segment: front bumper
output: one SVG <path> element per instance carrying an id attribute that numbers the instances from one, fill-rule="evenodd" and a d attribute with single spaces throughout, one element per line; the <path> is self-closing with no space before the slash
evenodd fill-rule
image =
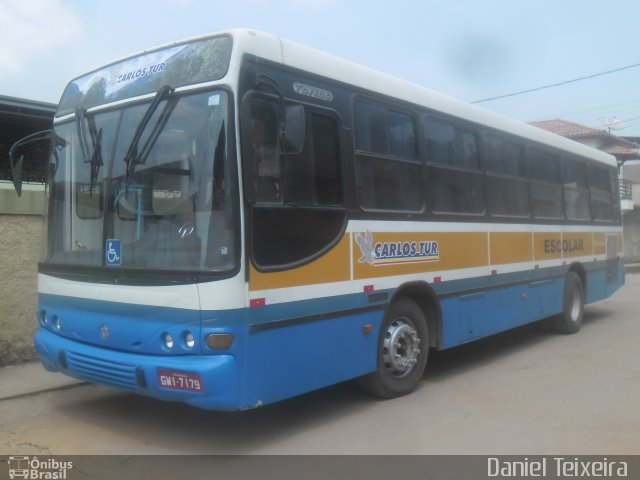
<path id="1" fill-rule="evenodd" d="M 54 372 L 61 372 L 69 376 L 94 383 L 101 384 L 168 401 L 179 401 L 201 408 L 221 410 L 234 410 L 243 408 L 240 392 L 240 372 L 235 358 L 231 355 L 206 355 L 160 356 L 137 354 L 106 349 L 70 340 L 41 328 L 36 333 L 34 340 L 35 346 L 45 369 Z M 196 392 L 174 389 L 162 386 L 158 380 L 158 369 L 186 372 L 199 375 L 202 382 L 202 391 Z"/>

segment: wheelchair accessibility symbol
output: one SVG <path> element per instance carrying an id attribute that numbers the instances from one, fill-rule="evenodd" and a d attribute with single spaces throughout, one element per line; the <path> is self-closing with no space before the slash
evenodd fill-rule
<path id="1" fill-rule="evenodd" d="M 121 248 L 121 243 L 119 239 L 107 239 L 105 247 L 105 259 L 106 265 L 122 265 Z"/>

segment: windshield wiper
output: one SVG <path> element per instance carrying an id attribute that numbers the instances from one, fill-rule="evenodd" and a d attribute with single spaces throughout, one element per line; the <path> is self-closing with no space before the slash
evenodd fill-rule
<path id="1" fill-rule="evenodd" d="M 83 107 L 76 109 L 76 122 L 80 148 L 83 158 L 85 163 L 90 163 L 91 167 L 89 196 L 91 197 L 97 181 L 99 170 L 103 164 L 101 148 L 102 136 L 102 127 L 98 130 L 95 123 L 95 117 L 86 117 L 86 111 Z M 89 130 L 92 148 L 90 150 L 85 127 L 86 122 L 89 126 Z"/>
<path id="2" fill-rule="evenodd" d="M 152 117 L 164 99 L 168 99 L 176 92 L 173 88 L 167 85 L 158 90 L 137 127 L 124 159 L 126 166 L 127 179 L 132 174 L 136 165 L 145 163 L 146 158 L 175 106 L 176 102 L 167 102 L 151 133 L 140 151 L 138 151 L 138 145 L 142 136 Z"/>

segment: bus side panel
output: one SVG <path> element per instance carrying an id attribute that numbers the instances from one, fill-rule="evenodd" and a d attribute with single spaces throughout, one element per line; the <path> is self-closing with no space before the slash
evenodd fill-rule
<path id="1" fill-rule="evenodd" d="M 558 313 L 562 310 L 562 294 L 564 282 L 563 277 L 532 282 L 528 284 L 510 286 L 446 298 L 441 301 L 442 321 L 442 349 L 449 348 L 533 322 Z"/>
<path id="2" fill-rule="evenodd" d="M 252 407 L 270 403 L 360 376 L 376 369 L 378 333 L 382 322 L 383 310 L 376 310 L 323 320 L 298 323 L 289 326 L 285 321 L 281 327 L 254 330 L 248 334 L 247 341 L 246 407 Z M 369 334 L 362 328 L 369 323 L 372 327 Z"/>
<path id="3" fill-rule="evenodd" d="M 586 303 L 593 303 L 605 299 L 608 295 L 607 289 L 606 272 L 602 270 L 587 272 Z"/>
<path id="4" fill-rule="evenodd" d="M 605 269 L 600 269 L 593 271 L 587 273 L 586 303 L 593 303 L 608 298 L 620 288 L 625 283 L 623 259 L 616 259 L 617 267 L 612 272 Z"/>

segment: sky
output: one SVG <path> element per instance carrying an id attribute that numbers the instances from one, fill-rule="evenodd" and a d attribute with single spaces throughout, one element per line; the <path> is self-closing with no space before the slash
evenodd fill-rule
<path id="1" fill-rule="evenodd" d="M 421 0 L 49 0 L 0 0 L 0 94 L 56 103 L 69 80 L 110 61 L 163 43 L 231 28 L 250 28 L 273 33 L 469 102 L 559 83 L 626 67 L 632 68 L 538 91 L 480 103 L 486 108 L 523 121 L 563 118 L 597 128 L 612 128 L 612 134 L 640 137 L 640 3 L 636 0 L 453 0 L 443 1 Z"/>

